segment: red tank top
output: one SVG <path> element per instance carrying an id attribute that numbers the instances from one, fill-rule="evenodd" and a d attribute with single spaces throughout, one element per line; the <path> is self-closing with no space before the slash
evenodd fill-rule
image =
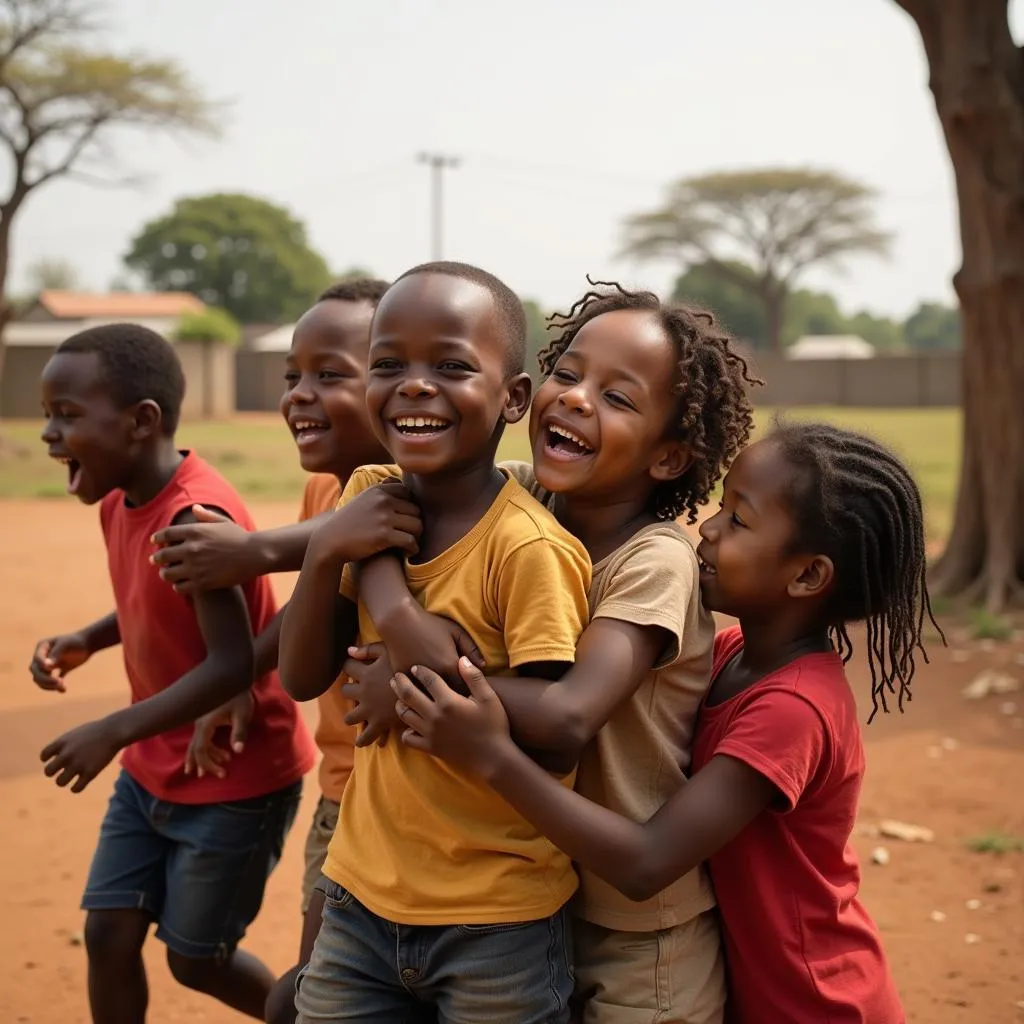
<path id="1" fill-rule="evenodd" d="M 102 500 L 100 513 L 117 613 L 125 666 L 134 703 L 161 692 L 206 658 L 205 645 L 190 601 L 161 580 L 149 557 L 154 549 L 151 538 L 157 530 L 171 524 L 177 514 L 197 503 L 215 506 L 248 531 L 255 525 L 237 493 L 220 474 L 195 454 L 187 452 L 173 477 L 156 497 L 140 508 L 128 507 L 122 491 L 113 491 Z M 295 782 L 313 767 L 316 749 L 294 703 L 283 690 L 274 671 L 254 683 L 255 713 L 243 753 L 232 755 L 225 779 L 184 775 L 183 761 L 194 727 L 190 724 L 128 746 L 122 756 L 122 766 L 136 781 L 158 799 L 184 804 L 204 804 L 239 800 L 263 795 Z M 263 630 L 277 612 L 268 578 L 260 577 L 243 587 L 254 636 Z"/>

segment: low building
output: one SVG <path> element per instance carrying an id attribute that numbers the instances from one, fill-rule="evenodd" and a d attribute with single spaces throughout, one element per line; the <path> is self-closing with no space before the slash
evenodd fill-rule
<path id="1" fill-rule="evenodd" d="M 786 358 L 811 360 L 832 359 L 864 359 L 873 358 L 876 353 L 874 346 L 858 336 L 850 335 L 808 335 L 802 337 L 785 350 Z"/>
<path id="2" fill-rule="evenodd" d="M 9 323 L 4 333 L 5 354 L 0 392 L 0 416 L 27 418 L 40 415 L 39 380 L 43 368 L 61 342 L 79 331 L 106 324 L 124 322 L 138 323 L 172 340 L 178 322 L 183 315 L 202 313 L 208 307 L 200 300 L 189 293 L 117 293 L 101 294 L 48 290 L 42 292 L 17 320 Z M 177 342 L 176 346 L 185 372 L 187 391 L 182 415 L 188 418 L 232 414 L 235 405 L 234 352 L 226 347 L 205 345 L 199 342 Z"/>

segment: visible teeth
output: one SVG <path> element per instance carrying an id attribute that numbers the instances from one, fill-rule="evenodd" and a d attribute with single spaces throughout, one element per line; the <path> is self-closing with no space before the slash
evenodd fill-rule
<path id="1" fill-rule="evenodd" d="M 316 429 L 323 429 L 323 425 L 312 421 L 296 421 L 293 426 L 296 431 L 302 431 Z"/>
<path id="2" fill-rule="evenodd" d="M 394 422 L 398 428 L 423 428 L 427 427 L 440 428 L 447 426 L 446 421 L 433 417 L 397 417 Z"/>
<path id="3" fill-rule="evenodd" d="M 70 457 L 64 456 L 52 456 L 55 460 L 64 465 L 69 465 L 74 460 Z"/>
<path id="4" fill-rule="evenodd" d="M 589 444 L 571 431 L 559 425 L 551 424 L 548 429 L 553 433 L 566 438 L 587 450 L 591 450 Z"/>

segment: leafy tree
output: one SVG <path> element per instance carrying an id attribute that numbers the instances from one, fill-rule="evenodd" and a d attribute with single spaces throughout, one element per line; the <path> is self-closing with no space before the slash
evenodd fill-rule
<path id="1" fill-rule="evenodd" d="M 908 344 L 911 348 L 926 350 L 947 350 L 961 348 L 960 316 L 958 311 L 938 303 L 926 302 L 920 304 L 913 314 L 906 321 L 904 327 Z"/>
<path id="2" fill-rule="evenodd" d="M 755 292 L 755 278 L 751 269 L 737 260 L 726 261 L 731 272 L 728 277 L 702 262 L 691 265 L 675 282 L 671 299 L 690 305 L 703 306 L 712 311 L 732 334 L 756 347 L 763 344 L 766 334 L 765 311 Z M 743 285 L 737 283 L 735 278 L 740 275 L 749 277 L 749 284 Z"/>
<path id="3" fill-rule="evenodd" d="M 2 331 L 14 313 L 6 289 L 10 263 L 12 225 L 27 199 L 38 188 L 60 177 L 96 182 L 113 166 L 107 144 L 118 130 L 126 127 L 186 134 L 214 132 L 214 109 L 175 63 L 131 53 L 117 54 L 90 44 L 94 8 L 78 0 L 0 0 L 0 154 L 6 157 L 8 188 L 0 194 L 0 374 L 3 363 Z"/>
<path id="4" fill-rule="evenodd" d="M 178 200 L 168 214 L 146 224 L 132 242 L 124 263 L 132 270 L 138 272 L 150 287 L 160 290 L 183 290 L 193 293 L 209 305 L 224 308 L 242 323 L 281 323 L 298 318 L 332 279 L 324 259 L 308 245 L 305 226 L 285 209 L 266 200 L 242 194 L 215 194 Z"/>
<path id="5" fill-rule="evenodd" d="M 728 279 L 719 275 L 705 263 L 694 264 L 676 280 L 672 296 L 673 300 L 704 306 L 714 311 L 722 323 L 736 336 L 756 347 L 763 345 L 767 332 L 766 314 L 762 304 L 752 289 L 735 284 L 735 276 L 744 275 L 754 282 L 754 272 L 743 263 L 729 260 L 731 275 Z M 840 309 L 834 297 L 828 293 L 797 289 L 788 298 L 781 336 L 782 344 L 788 346 L 806 334 L 857 334 L 880 349 L 900 348 L 902 344 L 902 328 L 893 321 L 862 312 L 849 319 Z"/>
<path id="6" fill-rule="evenodd" d="M 175 331 L 176 339 L 182 341 L 198 341 L 232 345 L 236 345 L 241 337 L 241 327 L 228 311 L 214 307 L 209 307 L 202 312 L 185 314 L 180 318 Z"/>
<path id="7" fill-rule="evenodd" d="M 28 277 L 31 292 L 36 293 L 46 290 L 73 290 L 79 287 L 80 280 L 77 268 L 66 260 L 58 258 L 44 258 L 37 261 L 28 268 Z"/>
<path id="8" fill-rule="evenodd" d="M 669 187 L 664 204 L 655 210 L 633 216 L 626 221 L 624 254 L 640 259 L 674 258 L 687 265 L 697 262 L 755 296 L 764 308 L 768 343 L 773 350 L 781 348 L 786 301 L 799 275 L 810 266 L 836 263 L 849 254 L 886 252 L 889 237 L 875 226 L 871 205 L 873 191 L 835 173 L 795 169 L 767 169 L 741 172 L 723 172 L 682 179 Z M 731 264 L 737 259 L 753 270 L 753 280 Z"/>
<path id="9" fill-rule="evenodd" d="M 1009 30 L 1008 0 L 896 0 L 918 26 L 929 66 L 929 82 L 952 162 L 958 197 L 962 261 L 953 281 L 960 302 L 964 342 L 963 377 L 964 449 L 953 528 L 944 554 L 932 571 L 933 593 L 982 601 L 995 614 L 1024 596 L 1024 375 L 1024 59 Z"/>

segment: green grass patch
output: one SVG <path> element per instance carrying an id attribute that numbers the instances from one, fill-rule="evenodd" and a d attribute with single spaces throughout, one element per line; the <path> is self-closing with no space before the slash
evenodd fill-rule
<path id="1" fill-rule="evenodd" d="M 993 614 L 982 607 L 970 608 L 969 616 L 972 638 L 980 640 L 989 639 L 999 641 L 1005 641 L 1010 639 L 1014 631 L 1013 623 L 1000 616 Z"/>
<path id="2" fill-rule="evenodd" d="M 907 461 L 919 483 L 924 499 L 929 540 L 941 541 L 950 528 L 960 455 L 960 411 L 955 409 L 921 409 L 901 410 L 834 408 L 796 408 L 785 413 L 796 420 L 820 419 L 871 434 L 894 448 Z M 180 446 L 194 448 L 222 472 L 244 496 L 253 499 L 299 501 L 304 479 L 292 439 L 280 419 L 271 414 L 254 414 L 228 420 L 184 423 L 179 433 Z M 66 470 L 45 456 L 45 446 L 40 440 L 41 421 L 3 421 L 0 433 L 9 443 L 0 453 L 0 498 L 46 498 L 64 496 L 66 487 Z M 507 429 L 500 451 L 500 458 L 529 460 L 531 454 L 525 421 Z M 759 434 L 771 426 L 774 410 L 758 409 L 755 426 Z"/>
<path id="3" fill-rule="evenodd" d="M 967 845 L 972 852 L 984 854 L 1004 855 L 1008 853 L 1017 853 L 1024 852 L 1024 838 L 1006 834 L 998 831 L 992 831 L 968 840 Z"/>

